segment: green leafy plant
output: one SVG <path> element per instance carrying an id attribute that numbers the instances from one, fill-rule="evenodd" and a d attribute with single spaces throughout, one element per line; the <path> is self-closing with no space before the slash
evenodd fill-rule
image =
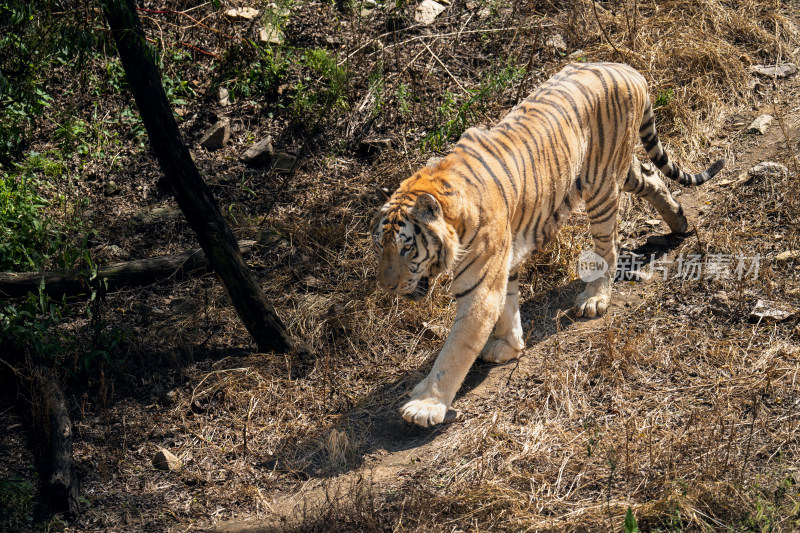
<path id="1" fill-rule="evenodd" d="M 28 529 L 33 520 L 33 510 L 35 494 L 35 488 L 30 481 L 19 478 L 2 478 L 0 482 L 0 529 L 7 531 L 19 531 Z"/>
<path id="2" fill-rule="evenodd" d="M 23 175 L 10 175 L 4 172 L 0 177 L 0 270 L 34 269 L 40 266 L 57 245 L 53 242 L 51 219 L 41 213 L 49 203 L 38 193 L 39 183 L 34 177 Z"/>
<path id="3" fill-rule="evenodd" d="M 398 86 L 395 92 L 395 96 L 397 103 L 397 108 L 402 117 L 407 117 L 411 114 L 412 95 L 408 84 L 403 83 Z"/>
<path id="4" fill-rule="evenodd" d="M 443 124 L 429 132 L 422 138 L 421 145 L 422 151 L 433 150 L 442 150 L 448 142 L 458 138 L 469 127 L 476 122 L 481 113 L 485 111 L 489 98 L 500 93 L 521 79 L 525 71 L 512 62 L 508 62 L 503 68 L 494 73 L 487 75 L 477 89 L 468 90 L 468 97 L 460 98 L 449 92 L 445 93 L 443 100 L 438 109 L 439 118 L 443 120 Z"/>
<path id="5" fill-rule="evenodd" d="M 49 180 L 64 179 L 64 167 L 56 155 L 31 152 L 22 163 L 14 165 L 13 170 L 0 172 L 0 270 L 11 271 L 37 270 L 52 267 L 73 267 L 87 244 L 87 240 L 92 234 L 81 214 L 86 200 L 68 202 L 63 196 L 53 195 L 49 199 L 46 193 L 51 186 Z M 64 208 L 58 221 L 53 216 L 56 208 Z"/>
<path id="6" fill-rule="evenodd" d="M 307 129 L 318 123 L 323 119 L 329 117 L 333 111 L 346 109 L 347 105 L 345 96 L 348 79 L 348 74 L 325 49 L 317 48 L 308 50 L 302 55 L 301 64 L 306 68 L 306 75 L 294 85 L 294 96 L 292 100 L 291 107 L 296 123 Z"/>
<path id="7" fill-rule="evenodd" d="M 631 508 L 629 507 L 626 513 L 624 521 L 624 529 L 625 533 L 639 533 L 639 527 L 635 517 Z"/>
<path id="8" fill-rule="evenodd" d="M 674 90 L 668 87 L 659 93 L 654 104 L 654 108 L 657 109 L 669 105 L 674 97 Z"/>

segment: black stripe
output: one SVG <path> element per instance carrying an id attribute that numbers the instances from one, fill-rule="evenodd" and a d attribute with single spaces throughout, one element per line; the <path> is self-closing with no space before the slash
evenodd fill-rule
<path id="1" fill-rule="evenodd" d="M 466 290 L 462 292 L 455 295 L 455 299 L 459 299 L 468 295 L 475 290 L 478 286 L 482 284 L 488 272 L 488 269 L 481 277 L 473 286 Z"/>
<path id="2" fill-rule="evenodd" d="M 478 258 L 478 256 L 476 256 L 467 264 L 461 268 L 458 272 L 454 274 L 453 279 L 452 281 L 455 282 L 461 275 L 462 274 L 472 266 Z"/>

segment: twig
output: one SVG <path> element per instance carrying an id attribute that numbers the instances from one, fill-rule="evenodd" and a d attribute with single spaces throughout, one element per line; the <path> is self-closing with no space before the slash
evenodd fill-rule
<path id="1" fill-rule="evenodd" d="M 166 46 L 185 46 L 189 48 L 202 54 L 210 56 L 220 60 L 219 56 L 211 52 L 206 51 L 189 43 L 183 42 L 176 42 L 172 43 L 166 44 Z M 151 43 L 156 44 L 155 40 L 148 37 L 147 36 L 146 40 Z"/>
<path id="2" fill-rule="evenodd" d="M 739 476 L 741 480 L 742 479 L 744 472 L 749 456 L 754 429 L 755 421 L 757 417 L 758 400 L 757 393 L 753 393 L 753 401 L 752 410 L 753 412 L 750 426 L 750 430 L 747 443 L 743 461 Z"/>
<path id="3" fill-rule="evenodd" d="M 623 60 L 623 56 L 611 40 L 600 20 L 597 11 L 596 0 L 592 0 L 592 4 L 594 16 L 599 27 L 602 33 L 606 40 L 614 50 L 617 55 L 617 59 L 621 61 Z"/>
<path id="4" fill-rule="evenodd" d="M 451 78 L 468 97 L 470 94 L 461 84 L 449 70 L 447 67 L 439 58 L 428 45 L 424 40 L 423 44 L 428 51 L 433 57 L 444 69 Z"/>
<path id="5" fill-rule="evenodd" d="M 434 38 L 438 38 L 454 36 L 459 36 L 464 34 L 483 33 L 494 33 L 507 31 L 513 29 L 519 29 L 518 25 L 513 27 L 501 28 L 479 29 L 427 35 L 417 36 L 395 44 L 386 45 L 386 48 L 397 46 L 401 46 L 415 41 Z M 343 65 L 351 57 L 360 51 L 369 46 L 375 41 L 392 34 L 392 32 L 387 32 L 380 35 L 374 39 L 364 44 L 353 51 L 343 59 L 337 63 L 337 67 Z M 415 25 L 404 29 L 404 31 L 408 31 L 422 25 Z M 555 27 L 555 23 L 544 25 L 547 27 Z"/>
<path id="6" fill-rule="evenodd" d="M 169 10 L 154 10 L 143 8 L 136 7 L 137 11 L 150 13 L 155 14 L 176 14 L 184 16 L 188 18 L 197 24 L 211 31 L 219 34 L 229 39 L 234 39 L 234 37 L 225 33 L 210 27 L 187 14 L 186 12 Z"/>

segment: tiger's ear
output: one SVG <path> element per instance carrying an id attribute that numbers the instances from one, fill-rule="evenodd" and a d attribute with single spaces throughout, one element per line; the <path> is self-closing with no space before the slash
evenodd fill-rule
<path id="1" fill-rule="evenodd" d="M 410 212 L 411 215 L 421 222 L 433 222 L 442 215 L 442 209 L 439 203 L 434 196 L 428 193 L 421 193 L 418 197 L 413 207 Z"/>

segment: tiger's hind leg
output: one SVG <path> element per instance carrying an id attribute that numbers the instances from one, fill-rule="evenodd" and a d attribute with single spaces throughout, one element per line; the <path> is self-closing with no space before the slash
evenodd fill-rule
<path id="1" fill-rule="evenodd" d="M 594 252 L 605 261 L 608 269 L 597 278 L 588 281 L 584 291 L 577 296 L 575 307 L 576 316 L 590 318 L 603 315 L 606 311 L 610 303 L 613 282 L 616 274 L 617 258 L 617 214 L 619 206 L 619 189 L 616 180 L 610 176 L 599 186 L 601 190 L 586 194 L 586 212 L 589 218 L 590 232 L 593 238 Z M 597 180 L 603 180 L 603 177 L 598 177 Z M 602 190 L 603 186 L 608 189 Z"/>
<path id="2" fill-rule="evenodd" d="M 503 363 L 519 357 L 524 347 L 524 343 L 518 299 L 518 272 L 514 271 L 509 277 L 503 308 L 493 331 L 481 352 L 481 357 L 488 362 Z"/>
<path id="3" fill-rule="evenodd" d="M 644 165 L 633 155 L 633 160 L 626 179 L 623 185 L 623 190 L 637 195 L 643 198 L 652 205 L 674 233 L 685 233 L 689 227 L 681 205 L 676 201 L 653 167 Z"/>

